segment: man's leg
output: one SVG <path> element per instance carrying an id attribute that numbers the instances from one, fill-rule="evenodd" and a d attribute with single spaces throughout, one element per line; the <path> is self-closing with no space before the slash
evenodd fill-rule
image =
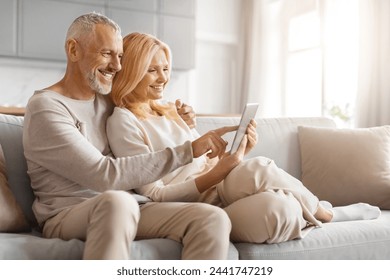
<path id="1" fill-rule="evenodd" d="M 131 243 L 135 236 L 137 229 L 137 224 L 140 216 L 138 203 L 129 193 L 121 191 L 107 191 L 95 197 L 85 201 L 75 206 L 68 210 L 64 210 L 54 217 L 50 219 L 45 223 L 43 231 L 44 236 L 52 238 L 57 237 L 66 240 L 77 238 L 75 239 L 85 240 L 85 246 L 83 259 L 129 259 Z"/>
<path id="2" fill-rule="evenodd" d="M 137 239 L 158 238 L 167 238 L 183 243 L 182 259 L 196 259 L 200 260 L 213 259 L 226 259 L 228 255 L 229 241 L 229 237 L 231 229 L 231 223 L 226 213 L 221 209 L 217 207 L 203 203 L 178 203 L 174 202 L 162 203 L 153 203 L 148 203 L 141 207 L 141 217 L 138 226 Z"/>

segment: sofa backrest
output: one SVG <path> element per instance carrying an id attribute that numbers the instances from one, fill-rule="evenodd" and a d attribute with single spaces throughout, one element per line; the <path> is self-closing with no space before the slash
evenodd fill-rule
<path id="1" fill-rule="evenodd" d="M 297 127 L 300 126 L 335 127 L 335 122 L 329 118 L 321 117 L 308 117 L 304 118 L 256 118 L 257 126 L 257 130 L 259 137 L 258 143 L 254 149 L 249 153 L 247 157 L 262 156 L 273 159 L 278 166 L 297 178 L 301 179 L 301 161 Z M 205 116 L 197 118 L 197 131 L 202 135 L 208 131 L 220 127 L 225 126 L 238 125 L 240 117 L 221 117 Z M 224 137 L 230 144 L 234 137 L 234 131 Z"/>
<path id="2" fill-rule="evenodd" d="M 25 216 L 33 229 L 38 225 L 32 210 L 32 204 L 34 200 L 34 195 L 31 186 L 29 177 L 27 173 L 27 164 L 24 155 L 22 139 L 23 129 L 23 117 L 0 114 L 0 143 L 3 149 L 4 154 L 9 185 L 17 201 L 21 207 Z"/>
<path id="3" fill-rule="evenodd" d="M 300 179 L 301 175 L 301 168 L 300 153 L 297 130 L 298 126 L 307 126 L 336 127 L 334 121 L 330 119 L 321 117 L 313 118 L 269 118 L 267 119 L 257 118 L 257 131 L 259 135 L 259 141 L 257 145 L 250 153 L 247 157 L 260 156 L 264 156 L 273 159 L 278 166 L 297 178 Z M 17 201 L 20 205 L 27 219 L 34 228 L 37 224 L 35 217 L 32 210 L 32 204 L 34 200 L 34 196 L 27 171 L 27 164 L 24 156 L 22 139 L 23 129 L 23 117 L 0 114 L 0 143 L 3 149 L 10 188 L 14 194 Z M 237 125 L 239 122 L 239 117 L 210 117 L 197 117 L 197 130 L 201 135 L 212 129 L 224 126 Z M 230 144 L 233 140 L 234 132 L 228 134 L 224 137 Z"/>

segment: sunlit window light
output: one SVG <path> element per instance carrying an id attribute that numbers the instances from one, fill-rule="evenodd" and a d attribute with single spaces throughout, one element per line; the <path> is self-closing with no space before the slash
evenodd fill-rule
<path id="1" fill-rule="evenodd" d="M 325 115 L 333 118 L 342 126 L 350 126 L 352 122 L 357 86 L 358 44 L 358 1 L 348 0 L 341 1 L 323 1 L 323 5 L 317 5 L 316 9 L 311 11 L 292 16 L 288 23 L 288 42 L 285 73 L 284 108 L 284 114 L 288 116 L 316 116 Z"/>

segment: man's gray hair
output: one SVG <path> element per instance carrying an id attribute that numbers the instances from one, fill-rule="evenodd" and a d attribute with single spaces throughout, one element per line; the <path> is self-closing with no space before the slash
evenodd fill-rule
<path id="1" fill-rule="evenodd" d="M 92 12 L 87 14 L 82 15 L 75 19 L 69 28 L 66 37 L 66 41 L 73 38 L 78 40 L 82 35 L 90 33 L 93 31 L 96 24 L 103 24 L 111 26 L 120 36 L 121 30 L 118 24 L 106 16 L 96 12 Z"/>

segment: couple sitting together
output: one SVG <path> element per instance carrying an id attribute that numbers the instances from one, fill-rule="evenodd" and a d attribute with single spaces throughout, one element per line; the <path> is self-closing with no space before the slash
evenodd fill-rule
<path id="1" fill-rule="evenodd" d="M 186 104 L 162 102 L 164 90 L 169 81 L 172 67 L 170 50 L 167 45 L 149 34 L 132 33 L 122 39 L 119 26 L 109 18 L 94 12 L 79 17 L 70 26 L 66 39 L 67 68 L 63 79 L 48 88 L 36 91 L 29 101 L 26 111 L 23 140 L 30 178 L 36 198 L 33 209 L 45 237 L 68 239 L 77 238 L 85 241 L 84 259 L 129 259 L 131 255 L 131 243 L 134 239 L 167 238 L 183 243 L 182 259 L 227 259 L 229 242 L 276 243 L 304 237 L 311 229 L 327 222 L 377 218 L 381 214 L 377 207 L 359 203 L 341 207 L 332 207 L 329 203 L 321 202 L 298 180 L 276 166 L 271 159 L 260 157 L 247 160 L 242 159 L 257 143 L 256 122 L 252 120 L 237 152 L 232 154 L 225 152 L 227 143 L 222 137 L 226 132 L 234 131 L 238 127 L 223 127 L 200 136 L 196 131 L 192 108 Z"/>

